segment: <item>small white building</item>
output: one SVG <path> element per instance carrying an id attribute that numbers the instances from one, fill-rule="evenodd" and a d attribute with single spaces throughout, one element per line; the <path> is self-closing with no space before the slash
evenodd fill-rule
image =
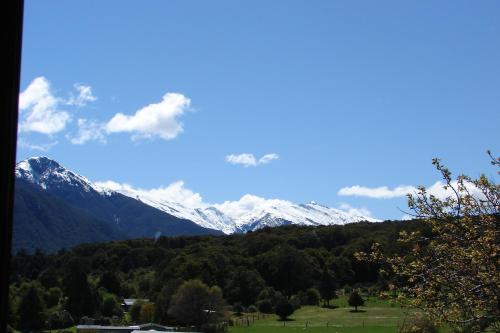
<path id="1" fill-rule="evenodd" d="M 140 301 L 145 303 L 149 303 L 149 299 L 124 299 L 122 303 L 122 307 L 124 308 L 124 311 L 128 311 L 130 307 L 134 305 L 136 302 Z"/>

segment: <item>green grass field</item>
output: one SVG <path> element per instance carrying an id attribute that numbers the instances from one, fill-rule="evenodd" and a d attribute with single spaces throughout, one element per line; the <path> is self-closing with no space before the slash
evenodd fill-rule
<path id="1" fill-rule="evenodd" d="M 346 298 L 342 297 L 330 303 L 339 307 L 333 309 L 314 306 L 304 306 L 296 311 L 290 318 L 292 320 L 284 322 L 277 320 L 277 316 L 272 315 L 268 315 L 264 318 L 253 320 L 247 326 L 246 317 L 244 316 L 236 320 L 236 325 L 229 328 L 229 333 L 251 333 L 292 332 L 308 331 L 314 333 L 328 332 L 349 333 L 361 332 L 386 333 L 396 333 L 404 320 L 407 310 L 389 302 L 373 298 L 367 301 L 365 306 L 357 308 L 361 312 L 352 312 L 353 308 L 348 306 Z"/>
<path id="2" fill-rule="evenodd" d="M 324 308 L 316 306 L 304 306 L 296 311 L 287 322 L 279 321 L 277 316 L 273 315 L 251 314 L 244 314 L 240 317 L 233 316 L 235 326 L 229 326 L 229 333 L 282 333 L 289 332 L 332 333 L 397 333 L 407 314 L 408 310 L 384 300 L 373 297 L 366 301 L 365 306 L 358 308 L 359 312 L 352 312 L 353 308 L 348 306 L 345 296 L 332 301 L 331 305 L 338 308 Z M 69 329 L 72 332 L 76 331 L 75 327 Z M 410 315 L 415 312 L 409 311 Z M 57 332 L 58 330 L 46 332 Z M 441 330 L 442 333 L 447 330 Z"/>

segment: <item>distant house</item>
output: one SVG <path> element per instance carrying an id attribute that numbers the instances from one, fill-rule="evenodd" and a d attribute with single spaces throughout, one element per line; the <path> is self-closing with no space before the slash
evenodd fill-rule
<path id="1" fill-rule="evenodd" d="M 159 333 L 164 332 L 166 331 L 152 330 L 146 330 L 148 331 L 142 330 L 135 330 L 130 333 L 146 333 L 144 332 L 153 333 Z M 199 332 L 181 332 L 184 333 L 201 333 Z"/>
<path id="2" fill-rule="evenodd" d="M 168 327 L 153 323 L 146 324 L 129 326 L 112 326 L 90 325 L 78 325 L 76 328 L 78 333 L 129 333 L 136 332 L 145 333 L 145 331 L 150 332 L 171 332 L 175 331 L 175 327 Z"/>
<path id="3" fill-rule="evenodd" d="M 171 332 L 176 330 L 175 327 L 170 327 L 161 325 L 154 323 L 145 323 L 147 324 L 143 324 L 139 325 L 139 330 L 142 331 L 156 331 L 167 332 Z"/>
<path id="4" fill-rule="evenodd" d="M 149 330 L 146 332 L 151 333 L 160 333 L 164 331 L 161 331 L 153 330 Z M 135 330 L 130 333 L 144 333 L 145 331 L 143 330 Z M 200 333 L 198 332 L 181 332 L 184 333 Z"/>
<path id="5" fill-rule="evenodd" d="M 124 311 L 128 311 L 132 305 L 136 303 L 137 301 L 141 301 L 145 303 L 149 302 L 149 299 L 124 299 L 121 305 L 122 305 Z"/>
<path id="6" fill-rule="evenodd" d="M 91 325 L 78 325 L 76 328 L 77 333 L 130 333 L 135 330 L 140 330 L 140 326 L 111 326 Z"/>

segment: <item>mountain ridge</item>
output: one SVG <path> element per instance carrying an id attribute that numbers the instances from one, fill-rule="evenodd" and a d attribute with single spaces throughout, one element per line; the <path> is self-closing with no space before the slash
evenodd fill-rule
<path id="1" fill-rule="evenodd" d="M 64 193 L 69 189 L 81 188 L 80 196 L 85 197 L 99 195 L 103 197 L 111 198 L 118 195 L 122 195 L 180 219 L 188 220 L 204 228 L 218 230 L 226 234 L 245 232 L 267 227 L 273 227 L 290 224 L 307 225 L 326 225 L 343 224 L 364 221 L 374 222 L 379 221 L 368 216 L 356 215 L 334 208 L 319 204 L 313 201 L 306 204 L 295 204 L 285 200 L 275 199 L 265 200 L 249 194 L 242 197 L 239 202 L 247 209 L 242 211 L 236 202 L 227 201 L 221 204 L 207 205 L 196 207 L 188 207 L 182 203 L 160 198 L 147 192 L 135 190 L 131 188 L 119 188 L 107 187 L 101 183 L 94 183 L 81 175 L 65 168 L 56 161 L 44 156 L 27 158 L 16 165 L 16 176 L 39 186 L 45 190 L 58 193 L 71 203 L 81 207 L 80 197 L 75 198 Z M 90 202 L 84 202 L 88 206 Z M 256 198 L 259 203 L 255 204 Z M 105 216 L 108 220 L 110 216 Z"/>
<path id="2" fill-rule="evenodd" d="M 93 242 L 124 239 L 164 236 L 223 234 L 219 231 L 202 227 L 191 221 L 174 216 L 116 192 L 103 195 L 98 188 L 86 178 L 65 168 L 55 161 L 44 156 L 23 160 L 16 165 L 16 179 L 14 209 L 14 223 L 13 252 L 25 247 L 32 251 L 37 247 L 49 251 L 70 247 L 86 242 Z M 71 224 L 73 228 L 68 228 L 65 224 Z"/>

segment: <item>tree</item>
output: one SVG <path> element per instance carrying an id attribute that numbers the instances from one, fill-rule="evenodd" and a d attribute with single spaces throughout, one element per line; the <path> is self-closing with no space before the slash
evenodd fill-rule
<path id="1" fill-rule="evenodd" d="M 155 312 L 155 308 L 154 304 L 150 303 L 146 303 L 144 304 L 143 304 L 140 310 L 139 319 L 141 323 L 148 323 L 153 322 Z"/>
<path id="2" fill-rule="evenodd" d="M 209 287 L 199 280 L 189 280 L 183 283 L 172 297 L 169 314 L 180 322 L 186 324 L 194 325 L 199 328 L 206 324 L 217 322 L 224 317 L 223 308 L 225 302 L 223 298 L 221 289 L 217 286 Z"/>
<path id="3" fill-rule="evenodd" d="M 320 293 L 316 288 L 309 288 L 304 292 L 299 292 L 299 296 L 302 305 L 318 305 L 321 298 Z"/>
<path id="4" fill-rule="evenodd" d="M 119 306 L 116 300 L 113 296 L 107 296 L 102 303 L 101 308 L 101 314 L 107 317 L 111 317 L 114 315 L 116 310 Z"/>
<path id="5" fill-rule="evenodd" d="M 40 292 L 38 287 L 32 283 L 28 287 L 22 297 L 19 304 L 17 313 L 18 319 L 18 328 L 22 330 L 37 331 L 41 330 L 45 328 L 45 322 L 47 318 L 45 311 L 45 306 L 40 296 Z"/>
<path id="6" fill-rule="evenodd" d="M 12 326 L 14 326 L 17 321 L 17 304 L 16 300 L 17 290 L 14 285 L 11 284 L 9 287 L 8 303 L 7 316 L 7 323 Z"/>
<path id="7" fill-rule="evenodd" d="M 140 322 L 140 312 L 142 307 L 145 303 L 144 301 L 140 300 L 136 300 L 130 308 L 129 313 L 132 322 L 136 323 Z"/>
<path id="8" fill-rule="evenodd" d="M 298 295 L 294 295 L 290 297 L 290 300 L 289 300 L 295 310 L 301 308 L 302 303 L 299 296 Z"/>
<path id="9" fill-rule="evenodd" d="M 257 304 L 259 311 L 263 313 L 267 313 L 268 314 L 273 312 L 273 305 L 270 299 L 261 299 Z"/>
<path id="10" fill-rule="evenodd" d="M 465 331 L 480 332 L 491 326 L 496 330 L 500 330 L 500 309 L 499 305 L 500 285 L 499 259 L 500 247 L 500 187 L 482 174 L 476 180 L 462 174 L 452 180 L 452 173 L 435 158 L 432 163 L 441 174 L 443 180 L 441 188 L 428 190 L 424 187 L 419 187 L 417 193 L 408 195 L 408 204 L 412 215 L 420 220 L 427 232 L 401 232 L 399 241 L 407 249 L 406 253 L 394 256 L 384 255 L 380 244 L 374 244 L 372 253 L 368 255 L 361 253 L 357 256 L 361 259 L 377 261 L 382 263 L 397 276 L 399 290 L 409 304 L 421 309 L 433 318 Z M 495 159 L 488 150 L 493 167 L 500 167 L 500 158 Z"/>
<path id="11" fill-rule="evenodd" d="M 329 300 L 336 297 L 336 285 L 335 280 L 333 276 L 329 271 L 326 266 L 323 269 L 319 285 L 319 290 L 321 297 L 323 300 L 325 306 L 329 306 Z"/>
<path id="12" fill-rule="evenodd" d="M 357 307 L 359 306 L 363 306 L 365 301 L 364 300 L 361 296 L 358 291 L 354 290 L 350 295 L 348 300 L 348 304 L 355 307 L 355 311 L 358 311 Z"/>
<path id="13" fill-rule="evenodd" d="M 257 295 L 263 290 L 265 284 L 259 273 L 254 270 L 242 269 L 237 269 L 230 277 L 225 289 L 228 302 L 233 303 L 240 302 L 244 305 L 247 306 L 254 303 L 257 299 Z"/>
<path id="14" fill-rule="evenodd" d="M 48 325 L 50 329 L 61 329 L 70 327 L 74 325 L 74 321 L 72 317 L 69 313 L 68 311 L 62 310 L 64 311 L 59 311 L 53 312 L 49 315 L 48 320 Z"/>
<path id="15" fill-rule="evenodd" d="M 105 288 L 110 292 L 116 295 L 120 295 L 121 293 L 121 283 L 115 272 L 107 271 L 101 277 L 99 281 L 99 286 L 101 286 Z"/>
<path id="16" fill-rule="evenodd" d="M 45 297 L 45 302 L 47 307 L 50 308 L 58 304 L 62 296 L 62 292 L 60 288 L 56 287 L 51 287 L 46 293 L 44 299 Z"/>
<path id="17" fill-rule="evenodd" d="M 275 312 L 280 318 L 280 320 L 284 321 L 294 312 L 294 308 L 292 304 L 290 303 L 286 297 L 282 297 L 277 303 L 275 308 Z"/>
<path id="18" fill-rule="evenodd" d="M 157 296 L 155 300 L 155 321 L 165 325 L 169 320 L 168 311 L 172 297 L 175 292 L 182 282 L 182 279 L 172 279 L 167 282 L 163 287 L 160 292 Z"/>
<path id="19" fill-rule="evenodd" d="M 289 245 L 277 246 L 273 249 L 259 256 L 257 263 L 259 272 L 266 281 L 269 281 L 272 286 L 286 295 L 290 296 L 308 287 L 312 284 L 311 277 L 312 268 L 307 256 L 301 251 Z"/>

